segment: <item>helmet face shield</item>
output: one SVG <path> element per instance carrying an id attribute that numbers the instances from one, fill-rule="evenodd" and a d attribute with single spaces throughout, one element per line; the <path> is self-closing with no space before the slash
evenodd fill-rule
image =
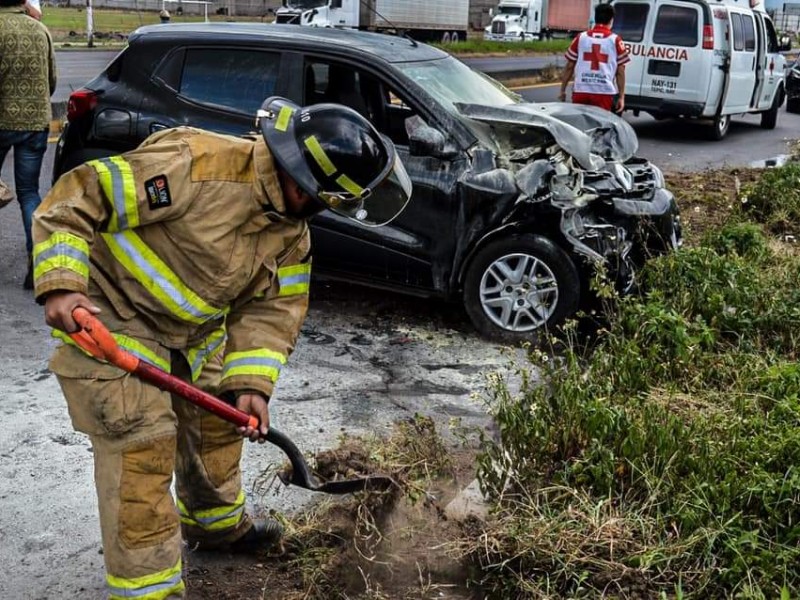
<path id="1" fill-rule="evenodd" d="M 399 157 L 395 155 L 394 160 L 389 171 L 384 177 L 383 181 L 379 182 L 376 187 L 363 190 L 359 196 L 351 193 L 331 192 L 321 191 L 318 196 L 332 211 L 340 215 L 354 220 L 365 226 L 375 227 L 386 225 L 402 212 L 411 197 L 412 185 L 409 177 Z"/>
<path id="2" fill-rule="evenodd" d="M 259 124 L 262 134 L 276 161 L 310 197 L 339 214 L 366 226 L 378 226 L 388 223 L 404 208 L 411 196 L 411 182 L 390 140 L 378 133 L 370 123 L 355 111 L 342 105 L 322 104 L 302 108 L 283 98 L 271 97 L 266 100 L 258 114 Z"/>

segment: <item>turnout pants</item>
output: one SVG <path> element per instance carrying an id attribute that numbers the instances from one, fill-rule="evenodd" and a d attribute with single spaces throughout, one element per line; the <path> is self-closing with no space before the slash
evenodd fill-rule
<path id="1" fill-rule="evenodd" d="M 245 512 L 239 465 L 243 441 L 234 426 L 111 365 L 100 363 L 71 345 L 58 347 L 50 363 L 66 398 L 74 428 L 91 436 L 109 598 L 154 600 L 185 598 L 181 557 L 182 536 L 188 544 L 209 547 L 234 541 L 246 533 L 252 524 Z M 189 369 L 182 356 L 156 344 L 132 341 L 141 345 L 141 353 L 151 352 L 153 361 L 162 361 L 173 373 L 189 381 Z M 207 363 L 195 385 L 215 394 L 221 370 L 221 353 Z M 177 502 L 169 493 L 174 473 Z"/>

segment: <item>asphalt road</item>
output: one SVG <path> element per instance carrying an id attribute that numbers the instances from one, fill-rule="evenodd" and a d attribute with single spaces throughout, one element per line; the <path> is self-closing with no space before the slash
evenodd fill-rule
<path id="1" fill-rule="evenodd" d="M 711 167 L 732 166 L 758 166 L 787 154 L 788 144 L 800 137 L 800 115 L 787 114 L 784 107 L 780 113 L 776 129 L 769 131 L 759 128 L 759 116 L 734 117 L 727 138 L 719 142 L 705 140 L 704 124 L 698 122 L 674 120 L 658 121 L 646 115 L 634 117 L 628 112 L 625 117 L 635 128 L 640 142 L 639 153 L 664 169 L 694 171 Z M 97 74 L 116 56 L 116 52 L 102 51 L 75 50 L 57 52 L 59 79 L 54 101 L 65 102 L 72 90 L 77 89 Z M 544 57 L 510 57 L 469 59 L 464 62 L 489 74 L 514 69 L 531 70 L 561 59 L 556 56 L 552 59 Z M 556 101 L 557 88 L 554 84 L 517 90 L 529 101 Z"/>

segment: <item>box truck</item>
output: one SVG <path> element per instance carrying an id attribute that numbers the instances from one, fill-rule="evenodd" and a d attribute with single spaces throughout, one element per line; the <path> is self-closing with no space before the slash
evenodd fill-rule
<path id="1" fill-rule="evenodd" d="M 466 40 L 469 15 L 469 0 L 284 0 L 284 5 L 276 11 L 276 23 L 295 23 L 305 26 L 355 28 L 364 30 L 379 31 L 393 30 L 397 32 L 404 31 L 420 41 L 449 41 Z"/>
<path id="2" fill-rule="evenodd" d="M 483 39 L 497 41 L 521 41 L 554 37 L 570 37 L 588 28 L 593 20 L 593 11 L 599 0 L 502 0 L 492 12 L 492 22 L 485 29 Z"/>

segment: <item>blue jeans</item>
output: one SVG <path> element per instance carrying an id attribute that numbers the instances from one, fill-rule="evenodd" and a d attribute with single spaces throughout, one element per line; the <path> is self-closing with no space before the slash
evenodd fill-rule
<path id="1" fill-rule="evenodd" d="M 32 249 L 32 239 L 31 230 L 33 213 L 40 204 L 39 183 L 41 167 L 47 147 L 48 129 L 37 131 L 20 131 L 0 129 L 0 168 L 9 150 L 14 147 L 14 180 L 17 199 L 20 204 L 26 239 L 26 249 L 30 255 Z"/>

